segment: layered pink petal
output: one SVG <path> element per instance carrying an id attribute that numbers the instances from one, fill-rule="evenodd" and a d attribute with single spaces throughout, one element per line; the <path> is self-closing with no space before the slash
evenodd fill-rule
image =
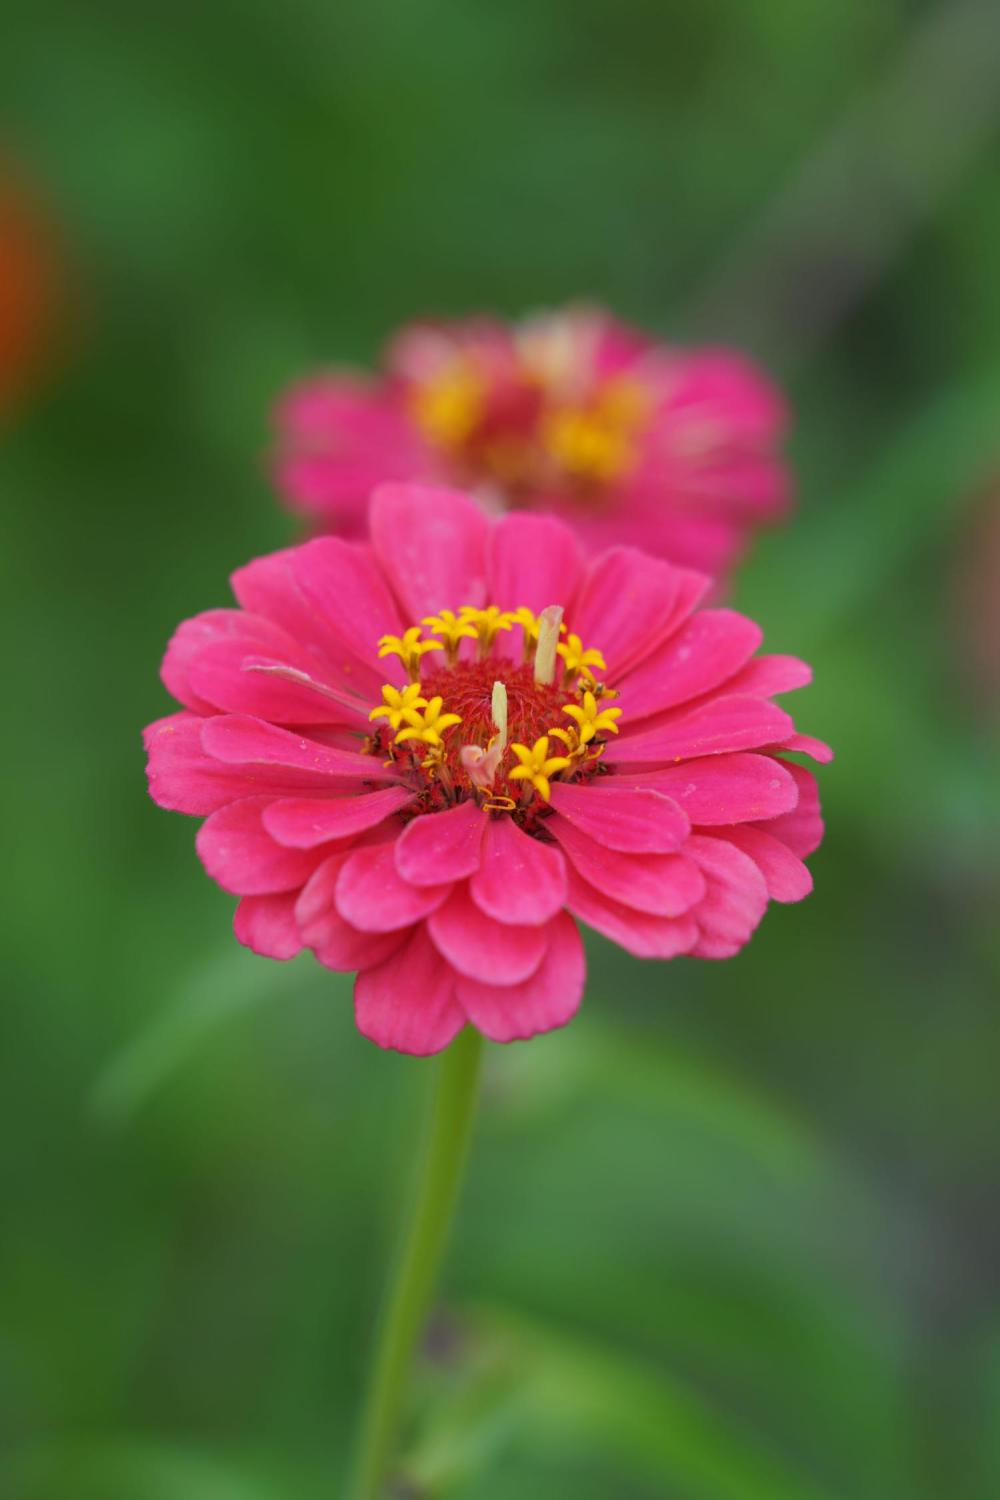
<path id="1" fill-rule="evenodd" d="M 504 608 L 526 607 L 537 613 L 549 605 L 558 604 L 570 611 L 580 582 L 583 566 L 579 543 L 570 528 L 550 516 L 532 515 L 525 512 L 514 512 L 497 521 L 490 534 L 489 557 L 490 598 Z"/>
<path id="2" fill-rule="evenodd" d="M 751 661 L 724 685 L 726 693 L 744 696 L 767 697 L 779 695 L 807 686 L 813 679 L 812 669 L 800 659 L 786 655 L 763 655 Z"/>
<path id="3" fill-rule="evenodd" d="M 440 813 L 428 814 L 416 818 L 405 827 L 395 846 L 396 865 L 401 876 L 413 885 L 431 885 L 463 879 L 475 873 L 480 865 L 483 838 L 488 815 L 471 800 Z"/>
<path id="4" fill-rule="evenodd" d="M 358 1028 L 368 1038 L 384 1048 L 421 1056 L 441 1051 L 463 1027 L 466 1017 L 454 994 L 454 977 L 421 927 L 415 929 L 408 942 L 382 963 L 359 974 L 355 987 L 355 1011 Z"/>
<path id="5" fill-rule="evenodd" d="M 669 641 L 621 681 L 621 705 L 630 723 L 682 704 L 725 682 L 743 667 L 760 645 L 762 633 L 755 623 L 732 610 L 700 610 Z"/>
<path id="6" fill-rule="evenodd" d="M 780 839 L 753 826 L 742 825 L 720 832 L 720 836 L 749 856 L 758 867 L 766 882 L 769 898 L 782 903 L 799 902 L 811 893 L 813 886 L 812 876 L 805 865 Z"/>
<path id="7" fill-rule="evenodd" d="M 168 691 L 180 702 L 200 713 L 210 713 L 219 706 L 214 699 L 201 698 L 195 691 L 190 680 L 191 667 L 208 648 L 227 644 L 241 649 L 240 658 L 251 653 L 297 651 L 294 640 L 270 620 L 238 609 L 217 609 L 204 612 L 181 623 L 168 644 L 161 668 L 161 678 Z"/>
<path id="8" fill-rule="evenodd" d="M 648 782 L 672 798 L 693 824 L 714 826 L 757 821 L 778 817 L 794 809 L 799 798 L 798 783 L 787 764 L 768 755 L 744 753 L 698 759 L 648 773 Z"/>
<path id="9" fill-rule="evenodd" d="M 636 550 L 616 547 L 593 560 L 573 614 L 572 627 L 586 644 L 599 641 L 611 681 L 617 680 L 652 653 L 690 613 L 709 586 L 709 580 L 680 570 Z"/>
<path id="10" fill-rule="evenodd" d="M 583 995 L 586 973 L 585 955 L 579 932 L 571 917 L 564 912 L 557 915 L 547 927 L 547 951 L 537 971 L 522 983 L 506 986 L 495 986 L 461 976 L 456 979 L 456 995 L 469 1020 L 486 1036 L 497 1042 L 520 1040 L 565 1025 L 576 1013 Z"/>
<path id="11" fill-rule="evenodd" d="M 779 839 L 800 859 L 805 859 L 819 847 L 824 834 L 824 823 L 821 815 L 818 788 L 814 775 L 806 768 L 792 762 L 777 762 L 796 784 L 798 791 L 797 804 L 790 810 L 756 823 L 764 831 Z"/>
<path id="12" fill-rule="evenodd" d="M 204 720 L 201 737 L 204 750 L 218 761 L 245 769 L 258 768 L 263 772 L 280 771 L 283 777 L 294 772 L 300 786 L 322 788 L 325 782 L 338 786 L 393 781 L 397 776 L 376 757 L 334 748 L 252 717 L 240 715 L 226 715 Z M 289 785 L 296 785 L 289 776 Z"/>
<path id="13" fill-rule="evenodd" d="M 705 882 L 697 865 L 681 854 L 629 854 L 610 849 L 589 836 L 560 815 L 556 815 L 546 825 L 581 876 L 608 897 L 630 907 L 661 917 L 676 917 L 689 910 L 705 893 Z"/>
<path id="14" fill-rule="evenodd" d="M 369 705 L 316 676 L 308 658 L 297 652 L 285 652 L 281 660 L 248 650 L 243 642 L 220 643 L 203 650 L 191 666 L 189 678 L 193 691 L 219 711 L 252 715 L 279 724 L 347 724 L 366 728 Z"/>
<path id="15" fill-rule="evenodd" d="M 488 522 L 476 503 L 460 492 L 414 485 L 383 485 L 373 494 L 370 510 L 371 536 L 376 555 L 409 621 L 416 621 L 443 608 L 456 609 L 464 604 L 480 605 L 485 602 Z"/>
<path id="16" fill-rule="evenodd" d="M 330 856 L 319 865 L 299 894 L 295 907 L 295 919 L 307 946 L 311 948 L 320 963 L 334 971 L 347 972 L 372 967 L 382 962 L 405 941 L 406 929 L 384 934 L 363 933 L 346 922 L 336 909 L 335 898 L 337 879 L 347 856 L 345 851 Z"/>
<path id="17" fill-rule="evenodd" d="M 632 734 L 625 731 L 608 745 L 603 759 L 609 764 L 660 764 L 699 757 L 753 749 L 780 743 L 794 731 L 794 723 L 786 713 L 768 700 L 744 697 L 721 697 L 692 713 L 679 717 L 671 717 L 653 727 Z"/>
<path id="18" fill-rule="evenodd" d="M 692 834 L 684 851 L 699 864 L 708 884 L 706 894 L 693 913 L 698 925 L 698 940 L 691 950 L 693 956 L 712 959 L 726 958 L 735 955 L 749 940 L 766 910 L 768 895 L 765 879 L 755 862 L 741 850 L 719 838 Z"/>
<path id="19" fill-rule="evenodd" d="M 455 886 L 448 900 L 428 917 L 427 927 L 437 949 L 457 971 L 471 978 L 503 986 L 519 983 L 538 969 L 546 948 L 546 926 L 524 926 L 498 922 L 484 912 L 473 902 L 465 885 Z"/>
<path id="20" fill-rule="evenodd" d="M 480 910 L 501 923 L 531 925 L 547 923 L 561 910 L 566 898 L 565 863 L 557 848 L 528 836 L 506 815 L 487 820 L 479 869 L 472 875 L 469 887 L 471 896 Z"/>
<path id="21" fill-rule="evenodd" d="M 376 662 L 384 680 L 398 685 L 406 680 L 405 670 L 397 657 L 377 658 L 378 642 L 386 634 L 400 635 L 408 621 L 404 622 L 383 574 L 370 550 L 333 537 L 320 537 L 295 549 L 293 572 L 301 594 L 338 639 L 342 641 L 357 659 L 358 668 L 369 674 Z"/>
<path id="22" fill-rule="evenodd" d="M 279 450 L 273 465 L 278 486 L 293 508 L 318 517 L 343 536 L 364 531 L 369 496 L 377 484 L 392 479 L 404 480 L 426 476 L 433 465 L 403 406 L 381 388 L 349 371 L 337 371 L 311 378 L 294 388 L 281 402 L 276 413 Z"/>
<path id="23" fill-rule="evenodd" d="M 414 793 L 405 787 L 387 787 L 358 795 L 319 799 L 305 798 L 281 799 L 271 802 L 264 811 L 263 822 L 268 833 L 281 844 L 291 847 L 310 848 L 329 841 L 349 839 L 376 826 L 413 799 Z"/>
<path id="24" fill-rule="evenodd" d="M 378 933 L 397 930 L 417 922 L 442 905 L 452 888 L 449 883 L 431 886 L 414 886 L 403 879 L 397 871 L 392 841 L 357 848 L 348 856 L 340 870 L 335 891 L 336 906 L 341 916 L 359 931 Z"/>
<path id="25" fill-rule="evenodd" d="M 787 752 L 797 753 L 806 755 L 820 764 L 826 764 L 832 761 L 834 757 L 834 750 L 826 743 L 813 737 L 801 734 L 795 734 L 776 745 L 775 748 Z"/>
<path id="26" fill-rule="evenodd" d="M 295 572 L 297 548 L 291 548 L 255 560 L 233 574 L 230 581 L 235 596 L 244 609 L 264 616 L 283 628 L 317 663 L 317 676 L 365 699 L 378 699 L 380 684 L 387 680 L 376 662 L 364 663 L 341 636 L 302 593 Z"/>
<path id="27" fill-rule="evenodd" d="M 608 848 L 633 853 L 670 853 L 680 848 L 689 832 L 689 819 L 667 792 L 624 775 L 597 780 L 585 785 L 556 782 L 551 786 L 551 805 L 565 818 Z"/>
<path id="28" fill-rule="evenodd" d="M 255 895 L 299 889 L 315 868 L 319 858 L 311 851 L 287 849 L 272 839 L 263 826 L 262 813 L 268 802 L 267 797 L 252 797 L 232 803 L 211 814 L 200 828 L 196 837 L 196 848 L 208 874 L 225 889 L 237 895 Z"/>
<path id="29" fill-rule="evenodd" d="M 201 737 L 204 719 L 192 713 L 180 712 L 150 724 L 143 733 L 147 756 L 147 773 L 150 795 L 160 807 L 196 816 L 204 816 L 240 798 L 258 794 L 261 790 L 259 777 L 219 763 L 204 752 Z"/>
<path id="30" fill-rule="evenodd" d="M 246 896 L 239 901 L 234 918 L 234 933 L 240 943 L 258 955 L 278 960 L 288 960 L 302 950 L 304 943 L 294 916 L 297 891 L 278 894 Z"/>
<path id="31" fill-rule="evenodd" d="M 571 869 L 568 873 L 569 894 L 568 907 L 576 918 L 639 958 L 669 959 L 689 951 L 698 938 L 698 926 L 693 915 L 688 914 L 675 918 L 657 917 L 625 905 L 604 894 Z"/>

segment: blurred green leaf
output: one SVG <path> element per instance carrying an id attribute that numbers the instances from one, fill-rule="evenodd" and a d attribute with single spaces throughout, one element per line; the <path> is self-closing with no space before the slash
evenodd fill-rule
<path id="1" fill-rule="evenodd" d="M 740 605 L 767 622 L 770 643 L 810 656 L 827 636 L 857 615 L 900 569 L 936 537 L 944 538 L 979 484 L 1000 460 L 997 414 L 1000 410 L 1000 369 L 995 365 L 936 392 L 883 444 L 882 456 L 853 490 L 826 498 L 809 520 L 769 540 L 740 584 Z"/>
<path id="2" fill-rule="evenodd" d="M 189 977 L 144 1031 L 109 1061 L 93 1087 L 92 1104 L 100 1119 L 119 1124 L 136 1112 L 223 1023 L 255 1006 L 271 1000 L 290 986 L 286 966 L 261 958 L 230 942 L 224 951 L 206 961 L 195 974 Z"/>
<path id="3" fill-rule="evenodd" d="M 301 1473 L 272 1479 L 267 1476 L 267 1462 L 228 1461 L 192 1449 L 155 1445 L 144 1446 L 131 1440 L 108 1440 L 56 1448 L 42 1448 L 24 1455 L 13 1455 L 0 1465 L 0 1477 L 6 1475 L 5 1483 L 16 1485 L 17 1500 L 289 1500 L 289 1496 L 317 1495 Z"/>
<path id="4" fill-rule="evenodd" d="M 472 1337 L 499 1347 L 521 1385 L 517 1404 L 518 1436 L 544 1445 L 555 1432 L 569 1433 L 584 1449 L 608 1449 L 625 1471 L 653 1481 L 666 1494 L 682 1493 L 691 1500 L 835 1500 L 834 1496 L 783 1461 L 746 1426 L 694 1390 L 650 1364 L 501 1309 L 479 1307 L 468 1314 Z M 413 1458 L 415 1476 L 426 1458 Z M 495 1413 L 488 1410 L 487 1421 L 495 1420 Z M 427 1451 L 434 1452 L 433 1434 Z"/>

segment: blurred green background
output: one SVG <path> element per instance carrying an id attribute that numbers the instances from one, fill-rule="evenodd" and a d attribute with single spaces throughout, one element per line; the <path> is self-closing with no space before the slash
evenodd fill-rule
<path id="1" fill-rule="evenodd" d="M 822 782 L 829 829 L 805 906 L 772 909 L 749 950 L 727 964 L 640 965 L 595 942 L 586 1006 L 567 1033 L 491 1053 L 481 1120 L 445 1282 L 445 1309 L 414 1396 L 406 1492 L 489 1500 L 984 1500 L 1000 1493 L 1000 1065 L 997 796 L 1000 473 L 1000 12 L 993 3 L 844 0 L 505 0 L 304 0 L 155 4 L 1 0 L 0 141 L 44 196 L 61 237 L 70 330 L 46 380 L 0 433 L 6 663 L 5 994 L 0 1012 L 0 1495 L 5 1500 L 280 1500 L 339 1495 L 373 1317 L 430 1065 L 380 1053 L 354 1033 L 347 982 L 304 959 L 283 967 L 242 953 L 229 933 L 232 902 L 200 872 L 190 820 L 163 815 L 145 798 L 139 727 L 168 709 L 156 666 L 177 620 L 226 599 L 229 570 L 295 535 L 266 481 L 269 404 L 286 381 L 329 358 L 369 361 L 394 324 L 419 312 L 516 311 L 586 295 L 669 337 L 742 343 L 788 386 L 801 507 L 790 530 L 761 540 L 737 592 L 776 648 L 809 656 L 818 680 L 794 705 L 803 725 L 839 749 Z"/>

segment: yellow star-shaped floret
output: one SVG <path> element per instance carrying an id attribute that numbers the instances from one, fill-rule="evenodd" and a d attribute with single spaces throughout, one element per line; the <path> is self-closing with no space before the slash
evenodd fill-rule
<path id="1" fill-rule="evenodd" d="M 546 802 L 550 799 L 550 779 L 552 775 L 570 766 L 571 762 L 567 756 L 549 756 L 549 735 L 542 735 L 530 749 L 523 744 L 513 743 L 510 748 L 520 763 L 506 774 L 509 781 L 527 780 Z"/>
<path id="2" fill-rule="evenodd" d="M 443 609 L 436 615 L 432 615 L 424 618 L 421 623 L 435 634 L 442 637 L 450 657 L 455 657 L 461 639 L 465 638 L 478 639 L 478 631 L 471 619 L 458 617 L 452 610 Z"/>
<path id="3" fill-rule="evenodd" d="M 591 741 L 600 733 L 618 733 L 618 725 L 614 722 L 622 713 L 621 708 L 600 708 L 594 693 L 588 689 L 584 693 L 582 703 L 563 706 L 562 712 L 575 721 L 580 745 L 585 745 Z"/>
<path id="4" fill-rule="evenodd" d="M 423 640 L 420 626 L 414 626 L 407 629 L 402 636 L 386 635 L 379 639 L 379 658 L 396 654 L 403 662 L 415 683 L 419 677 L 420 659 L 426 652 L 443 649 L 442 641 L 434 640 Z"/>
<path id="5" fill-rule="evenodd" d="M 558 653 L 563 658 L 567 679 L 583 672 L 589 674 L 591 668 L 595 668 L 599 671 L 606 671 L 606 664 L 601 652 L 594 649 L 585 650 L 578 635 L 570 632 L 565 642 L 561 642 L 557 647 Z"/>
<path id="6" fill-rule="evenodd" d="M 387 684 L 382 687 L 383 705 L 372 710 L 369 716 L 370 721 L 385 717 L 393 731 L 397 730 L 403 722 L 413 722 L 412 716 L 418 710 L 427 706 L 427 701 L 421 694 L 421 687 L 419 683 L 410 683 L 401 690 Z"/>
<path id="7" fill-rule="evenodd" d="M 510 630 L 513 622 L 513 615 L 500 609 L 495 605 L 490 605 L 484 608 L 478 608 L 466 605 L 462 607 L 460 613 L 464 622 L 471 624 L 474 628 L 480 642 L 481 649 L 484 653 L 488 651 L 495 637 L 500 630 Z"/>
<path id="8" fill-rule="evenodd" d="M 453 713 L 442 713 L 443 699 L 440 695 L 431 698 L 422 712 L 414 709 L 407 725 L 396 734 L 395 741 L 399 744 L 413 740 L 435 747 L 441 746 L 443 742 L 442 736 L 446 730 L 461 722 L 461 716 Z"/>

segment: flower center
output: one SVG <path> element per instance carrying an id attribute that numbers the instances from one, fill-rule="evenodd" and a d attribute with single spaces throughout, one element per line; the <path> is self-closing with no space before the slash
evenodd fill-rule
<path id="1" fill-rule="evenodd" d="M 638 461 L 640 439 L 651 414 L 651 394 L 643 383 L 630 375 L 600 376 L 577 363 L 570 371 L 541 356 L 529 343 L 506 362 L 488 361 L 472 351 L 458 350 L 410 388 L 410 409 L 426 440 L 445 457 L 458 478 L 470 483 L 483 480 L 499 483 L 512 494 L 554 485 L 593 495 L 628 476 Z"/>
<path id="2" fill-rule="evenodd" d="M 383 703 L 369 714 L 376 727 L 366 744 L 367 750 L 394 764 L 421 794 L 415 811 L 437 810 L 474 797 L 482 806 L 508 811 L 530 829 L 549 802 L 552 780 L 585 779 L 597 773 L 608 734 L 616 734 L 621 710 L 609 704 L 617 694 L 595 675 L 606 670 L 604 658 L 563 626 L 561 606 L 551 606 L 537 615 L 525 608 L 505 612 L 492 605 L 440 611 L 398 636 L 384 636 L 379 643 L 379 656 L 397 656 L 407 668 L 411 680 L 405 687 L 383 686 Z M 521 636 L 520 660 L 498 650 L 501 639 L 506 647 L 518 630 Z"/>

